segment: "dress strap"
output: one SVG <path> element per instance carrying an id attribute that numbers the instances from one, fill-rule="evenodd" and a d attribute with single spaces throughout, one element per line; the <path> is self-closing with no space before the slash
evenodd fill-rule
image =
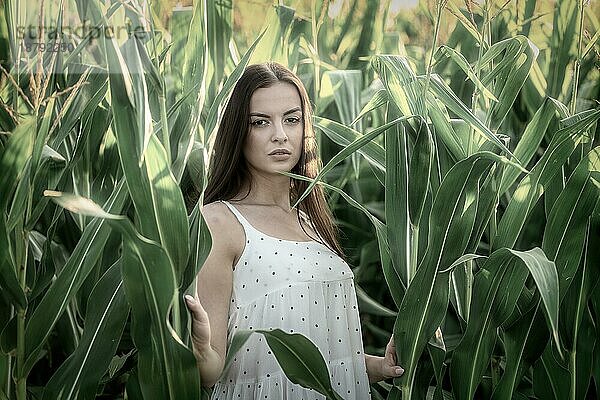
<path id="1" fill-rule="evenodd" d="M 240 223 L 243 227 L 248 236 L 249 231 L 265 235 L 262 232 L 257 230 L 240 212 L 236 207 L 226 200 L 218 200 L 227 206 L 235 216 Z M 312 225 L 310 219 L 306 213 L 300 210 L 300 217 L 306 224 Z M 322 242 L 325 242 L 321 235 L 317 231 L 317 235 Z"/>
<path id="2" fill-rule="evenodd" d="M 252 228 L 252 226 L 249 222 L 237 209 L 237 208 L 227 201 L 225 200 L 219 200 L 223 203 L 228 207 L 235 216 L 240 223 L 245 229 L 247 231 L 249 230 L 246 228 Z"/>

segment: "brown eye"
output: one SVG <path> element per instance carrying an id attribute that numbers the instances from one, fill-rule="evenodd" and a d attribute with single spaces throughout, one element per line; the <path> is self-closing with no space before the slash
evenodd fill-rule
<path id="1" fill-rule="evenodd" d="M 267 121 L 263 119 L 258 119 L 260 120 L 251 121 L 251 125 L 257 127 L 264 126 L 269 123 Z"/>
<path id="2" fill-rule="evenodd" d="M 297 124 L 301 122 L 301 119 L 298 117 L 297 117 L 293 116 L 295 117 L 290 117 L 285 120 L 286 123 L 291 124 Z"/>

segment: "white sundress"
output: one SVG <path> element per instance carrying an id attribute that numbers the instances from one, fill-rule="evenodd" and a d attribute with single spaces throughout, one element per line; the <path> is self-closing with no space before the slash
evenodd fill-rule
<path id="1" fill-rule="evenodd" d="M 264 234 L 252 226 L 233 205 L 226 201 L 222 201 L 233 213 L 244 228 L 246 239 L 245 247 L 233 270 L 233 285 L 228 321 L 228 349 L 236 330 L 280 329 L 289 333 L 301 333 L 310 339 L 320 351 L 327 365 L 333 389 L 345 400 L 367 400 L 372 398 L 366 369 L 358 307 L 351 268 L 339 256 L 323 244 L 315 241 L 295 241 L 280 239 Z M 211 399 L 289 399 L 322 400 L 326 397 L 313 390 L 307 389 L 288 380 L 261 334 L 253 334 L 237 353 L 229 369 L 223 373 L 213 388 Z"/>

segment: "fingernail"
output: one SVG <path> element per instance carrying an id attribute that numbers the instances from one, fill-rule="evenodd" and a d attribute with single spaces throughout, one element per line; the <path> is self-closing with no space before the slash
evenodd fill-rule
<path id="1" fill-rule="evenodd" d="M 185 299 L 188 303 L 192 303 L 194 302 L 194 298 L 188 294 L 187 293 L 184 297 Z"/>
<path id="2" fill-rule="evenodd" d="M 403 373 L 405 371 L 401 368 L 399 367 L 395 369 L 395 373 L 399 375 Z"/>

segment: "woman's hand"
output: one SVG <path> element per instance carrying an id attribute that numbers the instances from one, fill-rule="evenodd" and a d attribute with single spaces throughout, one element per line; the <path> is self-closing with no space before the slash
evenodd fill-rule
<path id="1" fill-rule="evenodd" d="M 197 297 L 195 298 L 189 295 L 183 297 L 192 317 L 192 337 L 193 351 L 200 374 L 202 387 L 212 387 L 216 382 L 223 370 L 224 362 L 224 357 L 215 350 L 211 345 L 211 331 L 208 314 L 203 307 Z"/>
<path id="2" fill-rule="evenodd" d="M 397 366 L 396 353 L 396 349 L 394 341 L 392 335 L 386 347 L 385 354 L 381 361 L 381 374 L 385 379 L 389 378 L 393 378 L 401 376 L 404 372 L 404 368 Z"/>
<path id="3" fill-rule="evenodd" d="M 185 295 L 184 298 L 192 317 L 192 341 L 194 348 L 194 352 L 197 358 L 202 357 L 211 349 L 210 341 L 211 337 L 211 333 L 210 324 L 207 312 L 205 310 L 197 297 L 195 298 L 190 295 Z"/>
<path id="4" fill-rule="evenodd" d="M 383 357 L 366 354 L 365 355 L 366 368 L 370 383 L 375 383 L 388 378 L 394 378 L 399 377 L 404 373 L 404 369 L 396 365 L 396 350 L 392 335 L 389 342 L 386 347 L 385 356 Z"/>

